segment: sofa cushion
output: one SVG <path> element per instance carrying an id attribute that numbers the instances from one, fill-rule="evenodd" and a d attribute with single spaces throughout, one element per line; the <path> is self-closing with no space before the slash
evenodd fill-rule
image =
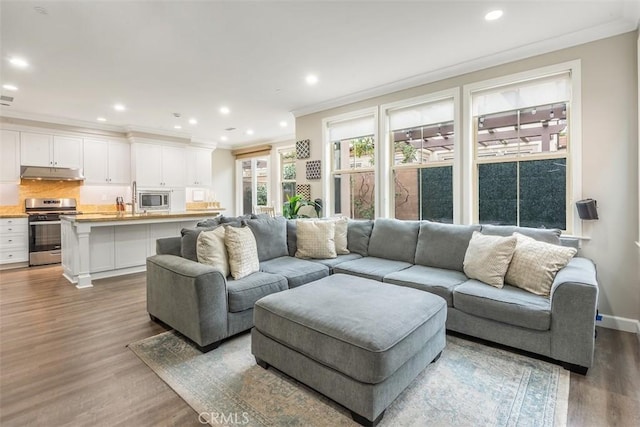
<path id="1" fill-rule="evenodd" d="M 318 263 L 307 260 L 286 256 L 273 259 L 260 263 L 260 270 L 264 272 L 282 275 L 287 279 L 289 288 L 297 287 L 329 275 L 329 267 Z"/>
<path id="2" fill-rule="evenodd" d="M 549 298 L 533 294 L 518 288 L 506 285 L 502 289 L 494 288 L 476 280 L 470 280 L 456 287 L 453 292 L 453 307 L 466 313 L 516 326 L 543 331 L 549 330 L 551 322 L 551 303 Z"/>
<path id="3" fill-rule="evenodd" d="M 207 218 L 206 220 L 198 222 L 196 225 L 198 227 L 213 227 L 221 224 L 221 216 L 217 216 L 213 218 Z"/>
<path id="4" fill-rule="evenodd" d="M 454 270 L 462 272 L 464 259 L 473 231 L 480 231 L 481 227 L 478 225 L 460 225 L 437 223 L 429 221 L 422 221 L 420 227 L 415 256 L 415 264 L 432 267 Z"/>
<path id="5" fill-rule="evenodd" d="M 298 258 L 310 258 L 323 259 L 336 257 L 335 236 L 335 222 L 329 221 L 316 221 L 298 220 L 297 227 L 297 250 L 295 256 Z"/>
<path id="6" fill-rule="evenodd" d="M 288 252 L 289 256 L 294 257 L 297 250 L 297 221 L 294 219 L 287 219 L 287 240 Z"/>
<path id="7" fill-rule="evenodd" d="M 386 259 L 369 256 L 351 261 L 347 261 L 334 266 L 334 273 L 341 273 L 354 275 L 379 281 L 382 281 L 385 276 L 391 273 L 403 270 L 412 266 L 413 265 L 407 262 Z"/>
<path id="8" fill-rule="evenodd" d="M 418 221 L 411 221 L 392 219 L 376 219 L 372 231 L 368 249 L 368 255 L 389 260 L 403 261 L 412 264 L 414 263 L 417 242 L 420 224 Z"/>
<path id="9" fill-rule="evenodd" d="M 227 250 L 225 244 L 225 231 L 224 227 L 219 227 L 211 231 L 204 231 L 199 234 L 197 240 L 197 254 L 198 262 L 205 264 L 210 265 L 222 273 L 225 279 L 230 273 Z"/>
<path id="10" fill-rule="evenodd" d="M 373 228 L 373 221 L 369 220 L 353 220 L 349 219 L 347 227 L 347 247 L 350 252 L 359 254 L 366 257 L 368 254 L 368 249 L 371 232 Z"/>
<path id="11" fill-rule="evenodd" d="M 561 244 L 560 238 L 561 230 L 557 229 L 532 228 L 528 227 L 506 226 L 500 226 L 485 224 L 483 224 L 481 232 L 488 235 L 509 236 L 516 232 L 532 238 L 536 240 L 557 245 Z"/>
<path id="12" fill-rule="evenodd" d="M 453 290 L 459 285 L 469 280 L 464 274 L 458 271 L 424 266 L 419 265 L 415 265 L 406 269 L 386 275 L 382 281 L 396 285 L 414 288 L 420 290 L 432 293 L 445 299 L 449 307 L 453 307 Z"/>
<path id="13" fill-rule="evenodd" d="M 220 226 L 213 226 L 211 227 L 206 227 L 184 228 L 181 231 L 181 248 L 180 252 L 182 257 L 196 262 L 198 261 L 197 254 L 197 239 L 199 235 L 202 231 L 210 231 Z"/>
<path id="14" fill-rule="evenodd" d="M 265 296 L 270 294 L 288 289 L 287 281 L 285 277 L 279 275 L 260 272 L 256 272 L 238 280 L 227 280 L 228 306 L 229 312 L 241 312 L 253 308 L 256 301 Z"/>
<path id="15" fill-rule="evenodd" d="M 516 236 L 511 236 L 507 237 L 487 235 L 474 231 L 465 255 L 463 266 L 464 272 L 469 278 L 476 279 L 495 287 L 501 288 L 504 284 L 504 278 L 515 249 L 516 243 Z"/>
<path id="16" fill-rule="evenodd" d="M 505 282 L 538 295 L 549 296 L 551 287 L 556 274 L 561 268 L 565 267 L 577 251 L 575 248 L 565 247 L 538 241 L 518 233 L 514 233 L 517 239 L 515 251 L 505 277 Z"/>
<path id="17" fill-rule="evenodd" d="M 333 274 L 333 268 L 337 265 L 347 261 L 350 261 L 362 258 L 362 256 L 356 253 L 345 254 L 339 255 L 335 258 L 323 259 L 314 259 L 311 261 L 326 265 L 329 269 L 331 274 Z"/>
<path id="18" fill-rule="evenodd" d="M 242 220 L 252 231 L 256 240 L 258 254 L 258 258 L 260 262 L 279 257 L 288 255 L 287 240 L 287 232 L 286 219 L 283 217 L 267 217 L 261 218 Z"/>
<path id="19" fill-rule="evenodd" d="M 251 219 L 253 217 L 249 214 L 245 215 L 243 215 L 235 217 L 232 217 L 220 216 L 220 223 L 223 224 L 227 224 L 231 225 L 235 227 L 239 227 L 242 225 L 242 221 L 245 220 Z"/>
<path id="20" fill-rule="evenodd" d="M 237 227 L 227 226 L 225 229 L 225 244 L 228 254 L 230 272 L 233 278 L 237 280 L 250 274 L 259 271 L 259 263 L 255 238 L 249 227 Z"/>

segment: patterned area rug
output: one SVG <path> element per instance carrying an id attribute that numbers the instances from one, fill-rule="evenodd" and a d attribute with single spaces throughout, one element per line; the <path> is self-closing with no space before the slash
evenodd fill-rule
<path id="1" fill-rule="evenodd" d="M 446 348 L 438 362 L 429 365 L 391 405 L 386 412 L 379 426 L 564 426 L 566 422 L 569 387 L 569 373 L 559 366 L 448 335 Z M 244 334 L 225 342 L 216 350 L 203 354 L 178 334 L 171 331 L 128 345 L 130 349 L 195 410 L 194 419 L 213 425 L 276 426 L 355 426 L 348 411 L 312 390 L 272 368 L 265 370 L 256 365 L 250 350 L 250 334 Z"/>

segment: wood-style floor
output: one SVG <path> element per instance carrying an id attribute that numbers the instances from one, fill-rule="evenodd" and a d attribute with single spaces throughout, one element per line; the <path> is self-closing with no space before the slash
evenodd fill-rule
<path id="1" fill-rule="evenodd" d="M 55 266 L 4 271 L 0 272 L 0 426 L 201 426 L 196 413 L 125 346 L 129 343 L 163 332 L 164 328 L 150 321 L 145 308 L 145 273 L 96 281 L 94 288 L 78 290 L 61 276 L 61 267 Z M 572 374 L 568 418 L 570 426 L 640 426 L 640 339 L 634 334 L 598 328 L 595 363 L 586 377 Z"/>

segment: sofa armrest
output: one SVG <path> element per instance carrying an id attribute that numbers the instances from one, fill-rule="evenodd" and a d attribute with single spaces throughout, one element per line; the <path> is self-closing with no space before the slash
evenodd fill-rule
<path id="1" fill-rule="evenodd" d="M 593 359 L 595 324 L 598 296 L 598 286 L 595 266 L 591 260 L 579 257 L 575 257 L 562 269 L 556 275 L 551 291 L 551 357 L 587 368 L 592 365 Z"/>
<path id="2" fill-rule="evenodd" d="M 181 237 L 171 237 L 167 238 L 161 238 L 156 240 L 156 254 L 165 254 L 172 255 L 181 256 Z"/>
<path id="3" fill-rule="evenodd" d="M 147 258 L 147 309 L 150 314 L 178 331 L 203 347 L 227 337 L 227 316 L 228 310 L 227 301 L 226 280 L 223 274 L 209 266 L 173 255 L 156 255 Z"/>

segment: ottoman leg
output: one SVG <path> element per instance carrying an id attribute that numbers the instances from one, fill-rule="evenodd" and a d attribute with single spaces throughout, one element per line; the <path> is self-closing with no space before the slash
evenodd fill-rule
<path id="1" fill-rule="evenodd" d="M 257 365 L 258 365 L 264 369 L 268 369 L 269 368 L 269 364 L 263 360 L 257 357 L 255 357 Z"/>
<path id="2" fill-rule="evenodd" d="M 384 415 L 385 411 L 382 412 L 375 420 L 371 421 L 364 417 L 352 411 L 351 410 L 351 415 L 353 420 L 359 424 L 366 427 L 375 427 L 382 419 Z"/>
<path id="3" fill-rule="evenodd" d="M 442 351 L 438 353 L 432 361 L 431 363 L 434 363 L 441 357 Z"/>

